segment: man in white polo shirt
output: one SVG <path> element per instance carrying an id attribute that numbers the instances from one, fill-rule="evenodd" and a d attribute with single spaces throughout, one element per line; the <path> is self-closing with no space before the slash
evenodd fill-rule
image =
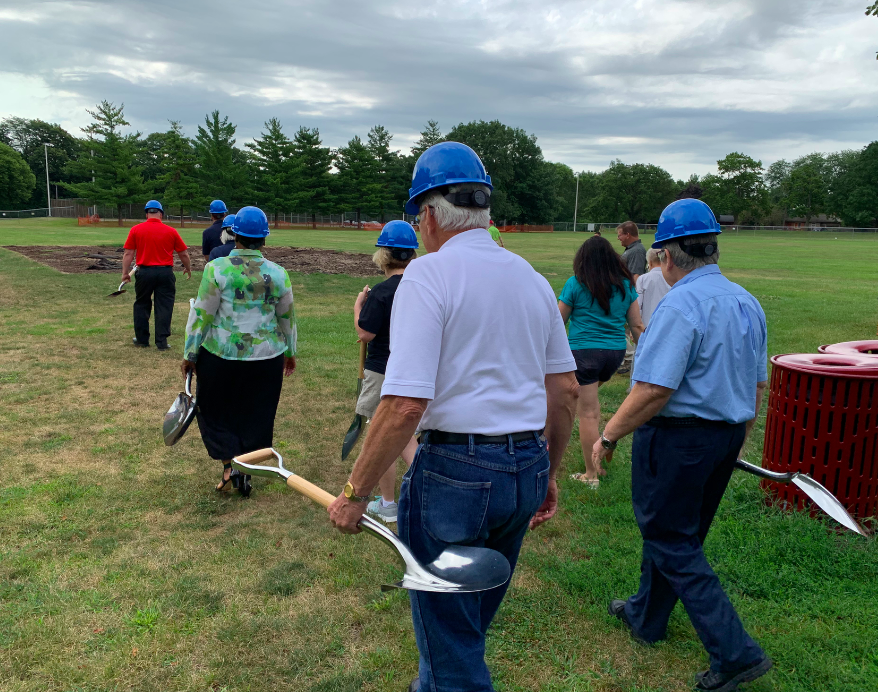
<path id="1" fill-rule="evenodd" d="M 514 568 L 525 532 L 554 516 L 557 504 L 556 476 L 572 430 L 578 392 L 574 362 L 551 285 L 522 258 L 498 247 L 485 228 L 489 220 L 490 179 L 476 153 L 461 143 L 445 142 L 426 150 L 416 164 L 406 213 L 421 215 L 420 232 L 428 254 L 409 264 L 395 296 L 391 322 L 391 349 L 381 401 L 344 493 L 329 508 L 331 522 L 342 532 L 355 532 L 369 495 L 383 472 L 393 463 L 420 422 L 420 447 L 400 489 L 398 532 L 421 561 L 428 564 L 450 545 L 484 546 L 501 552 Z M 410 591 L 414 629 L 420 654 L 419 676 L 408 690 L 490 692 L 494 689 L 484 659 L 485 635 L 509 585 L 479 593 L 451 595 Z"/>

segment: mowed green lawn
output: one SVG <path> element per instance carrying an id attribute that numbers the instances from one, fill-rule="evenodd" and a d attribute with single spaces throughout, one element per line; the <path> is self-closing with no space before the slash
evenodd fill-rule
<path id="1" fill-rule="evenodd" d="M 182 384 L 178 368 L 188 301 L 201 277 L 179 278 L 171 353 L 134 350 L 131 344 L 131 293 L 107 300 L 119 278 L 108 275 L 65 275 L 0 249 L 0 687 L 2 691 L 212 690 L 338 692 L 403 690 L 416 673 L 417 659 L 405 593 L 382 594 L 378 588 L 401 574 L 390 550 L 367 536 L 340 536 L 329 527 L 324 511 L 275 482 L 257 478 L 251 500 L 212 491 L 220 468 L 206 456 L 195 426 L 176 447 L 166 448 L 160 438 L 161 418 Z M 689 689 L 692 673 L 706 665 L 706 657 L 681 607 L 674 612 L 668 641 L 652 647 L 637 646 L 605 611 L 608 598 L 628 596 L 638 585 L 640 542 L 630 503 L 630 445 L 626 442 L 597 494 L 564 479 L 558 517 L 527 538 L 511 591 L 489 636 L 488 655 L 498 690 L 659 692 Z M 765 507 L 755 478 L 738 473 L 725 497 L 705 549 L 750 631 L 777 663 L 773 673 L 751 686 L 751 690 L 860 692 L 878 689 L 878 548 L 876 542 L 833 531 L 831 524 Z M 754 237 L 722 236 L 722 269 L 758 297 L 768 315 L 771 353 L 814 350 L 822 343 L 875 336 L 878 238 L 793 233 Z M 339 461 L 340 442 L 354 413 L 357 350 L 351 315 L 354 297 L 367 280 L 345 276 L 293 275 L 300 338 L 299 369 L 285 384 L 274 440 L 291 467 L 334 493 L 341 488 L 351 465 Z M 68 220 L 0 221 L 0 245 L 121 244 L 127 229 L 78 227 Z M 559 289 L 571 273 L 572 254 L 587 235 L 504 235 L 508 248 L 523 255 Z M 371 252 L 375 232 L 283 230 L 271 234 L 269 243 Z M 600 391 L 607 416 L 620 404 L 627 383 L 617 378 Z M 568 471 L 582 470 L 577 433 L 564 460 Z M 247 406 L 247 392 L 229 392 L 229 406 Z M 745 456 L 759 460 L 762 428 Z M 183 238 L 196 246 L 201 232 L 186 230 Z"/>

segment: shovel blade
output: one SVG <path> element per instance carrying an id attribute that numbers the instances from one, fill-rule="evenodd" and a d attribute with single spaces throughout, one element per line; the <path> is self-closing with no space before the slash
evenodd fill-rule
<path id="1" fill-rule="evenodd" d="M 120 295 L 126 292 L 126 290 L 121 288 L 109 294 L 108 295 L 107 297 L 112 297 Z"/>
<path id="2" fill-rule="evenodd" d="M 816 505 L 837 522 L 846 528 L 863 536 L 867 535 L 838 499 L 833 495 L 821 484 L 806 474 L 795 473 L 792 479 L 792 483 L 805 493 Z"/>
<path id="3" fill-rule="evenodd" d="M 418 569 L 407 568 L 402 580 L 389 585 L 382 585 L 381 590 L 400 589 L 441 593 L 467 593 L 484 591 L 499 587 L 508 582 L 511 575 L 510 565 L 503 555 L 491 549 L 465 546 L 451 546 L 440 554 L 438 558 L 431 563 Z"/>
<path id="4" fill-rule="evenodd" d="M 346 460 L 361 434 L 365 418 L 357 413 L 351 425 L 344 438 L 341 456 L 341 460 Z"/>

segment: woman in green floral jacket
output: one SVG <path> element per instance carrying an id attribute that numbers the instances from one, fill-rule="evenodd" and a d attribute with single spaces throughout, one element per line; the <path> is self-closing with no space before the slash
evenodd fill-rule
<path id="1" fill-rule="evenodd" d="M 202 438 L 209 455 L 223 463 L 223 476 L 215 490 L 224 491 L 232 484 L 246 497 L 250 494 L 250 477 L 231 470 L 231 459 L 236 456 L 273 445 L 273 429 L 284 376 L 292 374 L 296 366 L 296 327 L 293 296 L 289 276 L 284 268 L 263 258 L 261 250 L 269 233 L 267 217 L 257 207 L 246 207 L 237 213 L 233 229 L 237 246 L 228 257 L 218 258 L 206 264 L 198 294 L 191 308 L 187 325 L 182 369 L 184 376 L 193 369 L 197 376 L 197 417 Z"/>

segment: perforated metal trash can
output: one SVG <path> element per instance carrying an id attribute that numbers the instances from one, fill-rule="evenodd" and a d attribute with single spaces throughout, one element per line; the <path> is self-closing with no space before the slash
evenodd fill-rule
<path id="1" fill-rule="evenodd" d="M 773 366 L 770 386 L 762 467 L 775 471 L 808 473 L 837 497 L 854 517 L 863 518 L 878 515 L 878 357 L 828 354 L 780 354 L 771 358 Z M 809 509 L 810 501 L 792 484 L 779 484 L 764 480 L 762 484 L 772 501 L 799 509 Z"/>
<path id="2" fill-rule="evenodd" d="M 845 355 L 878 355 L 878 340 L 863 340 L 861 341 L 852 341 L 820 346 L 817 350 L 821 353 L 831 353 Z"/>

